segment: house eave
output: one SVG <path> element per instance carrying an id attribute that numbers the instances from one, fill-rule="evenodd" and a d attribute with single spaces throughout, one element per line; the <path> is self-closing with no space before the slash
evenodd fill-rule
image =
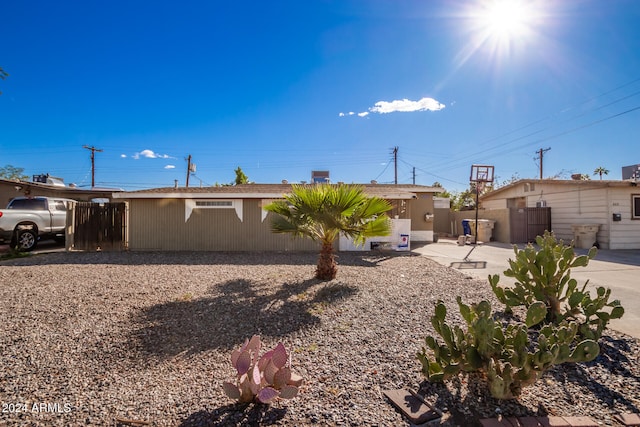
<path id="1" fill-rule="evenodd" d="M 166 198 L 179 199 L 261 199 L 282 198 L 284 193 L 204 193 L 182 192 L 177 192 L 173 193 L 140 193 L 136 194 L 128 193 L 113 193 L 113 199 L 162 199 Z"/>

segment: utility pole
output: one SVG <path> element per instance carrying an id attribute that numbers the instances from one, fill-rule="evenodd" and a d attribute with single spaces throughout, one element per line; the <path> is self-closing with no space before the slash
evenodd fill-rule
<path id="1" fill-rule="evenodd" d="M 550 147 L 546 149 L 542 149 L 542 148 L 538 151 L 536 152 L 539 154 L 540 166 L 539 165 L 540 173 L 540 180 L 544 179 L 543 178 L 543 159 L 544 153 L 550 150 L 551 149 Z"/>
<path id="2" fill-rule="evenodd" d="M 417 168 L 413 167 L 413 185 L 415 185 L 416 181 L 416 169 Z"/>
<path id="3" fill-rule="evenodd" d="M 91 151 L 91 160 L 92 178 L 91 185 L 93 189 L 95 186 L 95 152 L 103 152 L 103 150 L 102 149 L 98 149 L 93 146 L 90 147 L 86 145 L 82 147 Z"/>
<path id="4" fill-rule="evenodd" d="M 189 179 L 191 171 L 191 162 L 192 156 L 189 154 L 187 159 L 188 163 L 186 179 L 186 186 L 188 189 L 189 185 Z"/>
<path id="5" fill-rule="evenodd" d="M 393 150 L 394 160 L 394 180 L 396 186 L 398 184 L 397 171 L 397 158 L 398 148 L 396 145 Z"/>

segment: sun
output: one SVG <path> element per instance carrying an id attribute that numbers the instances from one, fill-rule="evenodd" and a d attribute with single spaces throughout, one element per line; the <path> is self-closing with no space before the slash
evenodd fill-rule
<path id="1" fill-rule="evenodd" d="M 497 0 L 488 4 L 486 8 L 478 17 L 478 25 L 483 28 L 492 36 L 498 38 L 510 38 L 523 36 L 527 31 L 529 27 L 528 12 L 530 12 L 524 3 L 516 0 Z"/>
<path id="2" fill-rule="evenodd" d="M 496 47 L 508 47 L 518 43 L 525 43 L 530 42 L 536 37 L 536 30 L 540 24 L 541 17 L 540 2 L 533 0 L 486 0 L 479 3 L 477 7 L 472 13 L 472 25 L 477 37 L 482 39 L 485 43 L 492 44 Z"/>
<path id="3" fill-rule="evenodd" d="M 485 56 L 492 60 L 500 60 L 514 55 L 520 51 L 524 51 L 533 45 L 540 36 L 541 27 L 543 20 L 542 0 L 480 0 L 474 2 L 463 15 L 470 38 L 469 42 L 461 54 L 460 59 L 463 63 L 476 53 L 483 52 Z"/>

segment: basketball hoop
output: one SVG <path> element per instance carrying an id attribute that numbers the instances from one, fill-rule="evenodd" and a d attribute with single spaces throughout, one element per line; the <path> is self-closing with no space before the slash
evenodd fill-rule
<path id="1" fill-rule="evenodd" d="M 481 183 L 492 183 L 494 180 L 494 166 L 482 165 L 472 165 L 471 168 L 470 182 Z"/>
<path id="2" fill-rule="evenodd" d="M 471 165 L 470 183 L 475 183 L 476 200 L 475 201 L 475 230 L 474 243 L 472 248 L 464 259 L 466 262 L 471 252 L 476 248 L 478 239 L 478 205 L 479 193 L 484 189 L 486 185 L 492 183 L 494 180 L 494 166 L 482 165 Z"/>

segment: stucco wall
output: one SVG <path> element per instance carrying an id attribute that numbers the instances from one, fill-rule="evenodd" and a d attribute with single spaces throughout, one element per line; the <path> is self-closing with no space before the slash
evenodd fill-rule
<path id="1" fill-rule="evenodd" d="M 407 201 L 410 208 L 411 230 L 411 241 L 418 242 L 433 241 L 434 221 L 434 209 L 433 194 L 418 194 L 417 199 L 412 199 Z"/>

